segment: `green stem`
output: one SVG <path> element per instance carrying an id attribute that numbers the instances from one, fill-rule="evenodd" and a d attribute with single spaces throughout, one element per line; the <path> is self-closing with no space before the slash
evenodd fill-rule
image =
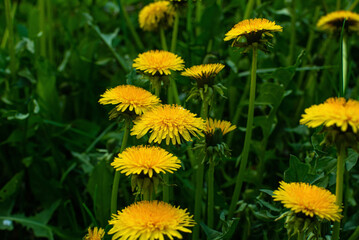
<path id="1" fill-rule="evenodd" d="M 249 101 L 248 116 L 243 151 L 241 155 L 241 161 L 239 171 L 238 173 L 234 191 L 231 202 L 228 215 L 228 219 L 232 218 L 238 201 L 241 190 L 242 184 L 244 179 L 244 175 L 248 159 L 249 152 L 252 132 L 253 119 L 254 115 L 254 106 L 256 86 L 256 80 L 257 58 L 257 45 L 253 44 L 252 64 L 251 73 L 251 79 L 250 92 Z"/>
<path id="2" fill-rule="evenodd" d="M 161 26 L 160 31 L 161 45 L 163 50 L 168 51 L 168 47 L 166 41 L 165 33 L 163 28 Z"/>
<path id="3" fill-rule="evenodd" d="M 246 8 L 244 14 L 243 19 L 247 19 L 250 18 L 250 17 L 252 13 L 255 1 L 256 0 L 249 0 L 246 6 Z"/>
<path id="4" fill-rule="evenodd" d="M 111 214 L 115 213 L 117 209 L 118 188 L 119 188 L 120 173 L 119 171 L 115 171 L 115 176 L 114 176 L 112 192 L 111 197 Z M 130 119 L 126 119 L 125 122 L 125 126 L 124 133 L 122 141 L 122 144 L 120 149 L 120 153 L 125 149 L 129 135 L 130 125 L 131 121 Z"/>
<path id="5" fill-rule="evenodd" d="M 296 1 L 294 0 L 292 0 L 291 5 L 291 31 L 290 44 L 288 60 L 288 65 L 292 65 L 293 61 L 294 52 L 296 44 L 296 28 Z"/>
<path id="6" fill-rule="evenodd" d="M 199 35 L 201 31 L 200 24 L 202 13 L 202 1 L 196 1 L 196 32 L 197 36 Z"/>
<path id="7" fill-rule="evenodd" d="M 161 82 L 161 80 L 159 76 L 154 76 L 151 81 L 152 85 L 153 89 L 154 87 L 155 93 L 155 97 L 156 95 L 159 99 L 160 98 Z"/>
<path id="8" fill-rule="evenodd" d="M 174 77 L 170 77 L 170 88 L 172 91 L 173 96 L 174 100 L 175 103 L 179 105 L 181 105 L 181 101 L 180 101 L 178 92 L 176 83 L 174 79 L 172 78 Z"/>
<path id="9" fill-rule="evenodd" d="M 342 43 L 342 95 L 344 98 L 346 89 L 348 82 L 348 58 L 347 41 L 347 37 L 345 33 L 344 32 Z"/>
<path id="10" fill-rule="evenodd" d="M 164 174 L 163 177 L 164 184 L 163 187 L 163 201 L 165 202 L 169 202 L 170 198 L 170 190 L 168 185 L 169 181 L 169 174 Z"/>
<path id="11" fill-rule="evenodd" d="M 338 154 L 337 163 L 336 184 L 336 204 L 340 207 L 342 207 L 343 197 L 343 190 L 344 186 L 343 181 L 344 181 L 345 161 L 347 155 L 345 146 L 342 146 L 345 144 L 343 144 L 337 148 Z M 339 239 L 340 231 L 340 221 L 336 221 L 334 224 L 333 231 L 333 240 L 337 240 Z"/>
<path id="12" fill-rule="evenodd" d="M 123 0 L 118 0 L 118 3 L 125 19 L 127 27 L 128 27 L 134 39 L 137 46 L 140 50 L 143 50 L 144 48 L 144 46 L 139 37 L 132 23 L 126 10 L 125 9 L 123 2 Z"/>
<path id="13" fill-rule="evenodd" d="M 148 189 L 146 189 L 143 194 L 143 200 L 151 201 L 152 199 L 152 195 L 150 190 Z"/>
<path id="14" fill-rule="evenodd" d="M 304 240 L 305 239 L 304 236 L 304 231 L 303 233 L 302 231 L 298 233 L 297 238 L 299 240 Z"/>
<path id="15" fill-rule="evenodd" d="M 47 0 L 46 3 L 47 18 L 47 22 L 48 30 L 47 28 L 48 39 L 47 37 L 48 45 L 48 49 L 49 59 L 52 63 L 54 60 L 54 55 L 53 38 L 53 18 L 52 9 L 51 0 Z"/>
<path id="16" fill-rule="evenodd" d="M 336 9 L 339 10 L 341 9 L 341 0 L 337 0 L 336 5 Z"/>
<path id="17" fill-rule="evenodd" d="M 198 155 L 197 160 L 196 180 L 195 195 L 195 202 L 194 219 L 197 224 L 196 225 L 193 230 L 192 239 L 193 240 L 197 240 L 201 238 L 199 238 L 200 228 L 199 224 L 201 220 L 202 199 L 203 184 L 204 170 L 203 158 Z M 207 119 L 208 115 L 208 102 L 205 100 L 203 100 L 202 105 L 201 112 L 201 116 L 203 119 Z"/>
<path id="18" fill-rule="evenodd" d="M 174 53 L 175 53 L 176 49 L 177 39 L 178 35 L 179 23 L 179 13 L 177 12 L 176 11 L 175 16 L 174 25 L 172 34 L 171 47 L 171 52 Z"/>
<path id="19" fill-rule="evenodd" d="M 40 37 L 40 54 L 41 56 L 46 58 L 46 35 L 47 35 L 45 27 L 46 22 L 45 13 L 45 0 L 40 0 L 38 1 L 39 7 L 39 30 L 42 34 Z"/>
<path id="20" fill-rule="evenodd" d="M 208 175 L 208 213 L 207 211 L 208 217 L 208 221 L 207 223 L 208 227 L 213 229 L 214 225 L 214 171 L 215 163 L 214 165 L 214 160 L 213 157 L 209 164 Z"/>
<path id="21" fill-rule="evenodd" d="M 191 47 L 193 42 L 193 29 L 192 20 L 193 4 L 193 0 L 188 0 L 187 3 L 188 4 L 187 11 L 187 15 L 186 30 L 188 35 L 187 44 L 188 58 L 186 62 L 188 63 L 186 64 L 192 65 L 192 60 L 191 55 L 192 55 L 191 51 Z"/>
<path id="22" fill-rule="evenodd" d="M 10 69 L 13 81 L 15 78 L 16 63 L 15 54 L 14 39 L 13 22 L 13 18 L 11 15 L 11 1 L 9 0 L 5 0 L 5 11 L 7 28 L 9 33 L 8 34 L 8 49 L 10 56 Z M 10 89 L 10 85 L 7 79 L 5 77 L 5 84 L 6 92 L 9 92 Z"/>

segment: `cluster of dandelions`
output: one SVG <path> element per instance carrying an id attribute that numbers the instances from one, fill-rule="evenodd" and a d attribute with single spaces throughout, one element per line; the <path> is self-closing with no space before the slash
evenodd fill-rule
<path id="1" fill-rule="evenodd" d="M 117 105 L 110 113 L 110 119 L 128 114 L 136 118 L 130 134 L 140 138 L 149 133 L 149 143 L 180 144 L 184 141 L 191 141 L 192 137 L 209 136 L 213 136 L 217 129 L 224 135 L 236 128 L 228 122 L 209 119 L 206 122 L 181 106 L 160 104 L 159 91 L 156 91 L 156 96 L 145 90 L 134 86 L 123 85 L 106 91 L 101 97 L 99 103 Z M 183 238 L 179 231 L 190 232 L 189 227 L 193 227 L 195 223 L 187 211 L 166 203 L 149 199 L 135 203 L 113 215 L 109 223 L 113 226 L 109 233 L 113 234 L 113 239 L 146 239 Z M 274 200 L 282 202 L 286 208 L 290 209 L 290 218 L 287 222 L 287 228 L 291 228 L 289 224 L 295 222 L 296 229 L 290 229 L 295 232 L 306 230 L 302 225 L 300 230 L 297 222 L 300 213 L 311 218 L 315 216 L 331 221 L 338 221 L 343 217 L 339 214 L 342 210 L 335 200 L 335 196 L 325 189 L 303 183 L 289 183 L 281 182 L 278 190 L 274 191 Z M 165 77 L 171 75 L 171 71 L 183 71 L 182 75 L 196 80 L 198 90 L 214 86 L 213 78 L 225 67 L 221 64 L 204 64 L 184 69 L 184 62 L 182 58 L 173 53 L 161 50 L 150 50 L 139 55 L 134 61 L 133 67 L 142 73 L 148 75 L 154 87 L 158 89 L 166 81 Z M 135 146 L 126 149 L 116 157 L 111 165 L 118 171 L 127 175 L 135 176 L 137 187 L 143 191 L 143 185 L 146 179 L 153 179 L 160 174 L 172 173 L 180 168 L 180 160 L 170 153 L 158 147 L 142 146 Z M 356 135 L 358 127 L 358 102 L 351 100 L 347 102 L 343 99 L 329 99 L 325 104 L 308 108 L 300 123 L 306 124 L 310 127 L 317 127 L 321 125 L 339 128 L 343 133 L 349 129 Z M 282 31 L 282 27 L 266 19 L 249 19 L 237 23 L 226 35 L 224 41 L 233 40 L 233 46 L 243 48 L 247 51 L 251 48 L 257 48 L 267 52 L 268 41 L 266 37 L 273 37 L 272 33 Z M 139 26 L 146 31 L 152 31 L 172 26 L 175 14 L 175 9 L 168 1 L 160 1 L 150 4 L 143 8 L 139 15 Z M 358 15 L 347 11 L 339 11 L 322 18 L 318 23 L 318 28 L 329 30 L 341 28 L 345 19 L 348 30 L 357 30 L 359 25 Z M 104 234 L 104 230 L 95 228 L 89 232 L 85 239 L 101 239 Z"/>

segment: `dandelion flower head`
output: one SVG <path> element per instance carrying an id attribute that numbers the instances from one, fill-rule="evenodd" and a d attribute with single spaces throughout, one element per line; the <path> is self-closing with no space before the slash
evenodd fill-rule
<path id="1" fill-rule="evenodd" d="M 236 126 L 231 124 L 229 121 L 212 119 L 213 118 L 208 118 L 206 122 L 206 127 L 205 131 L 204 131 L 206 135 L 212 135 L 215 133 L 216 129 L 219 129 L 222 133 L 222 135 L 224 135 L 236 129 Z"/>
<path id="2" fill-rule="evenodd" d="M 208 64 L 196 65 L 189 68 L 184 69 L 184 70 L 181 74 L 181 75 L 189 77 L 196 80 L 198 84 L 199 83 L 209 83 L 224 67 L 224 65 L 219 63 L 214 63 L 216 64 Z M 200 86 L 198 87 L 202 87 L 204 86 Z"/>
<path id="3" fill-rule="evenodd" d="M 262 39 L 263 35 L 266 35 L 272 37 L 272 32 L 281 32 L 283 27 L 276 25 L 274 21 L 270 21 L 266 19 L 262 18 L 256 18 L 254 19 L 247 19 L 242 21 L 238 23 L 229 31 L 225 35 L 224 41 L 234 40 L 234 43 L 240 41 L 242 37 L 245 37 L 248 45 L 252 45 L 254 42 L 258 42 Z"/>
<path id="4" fill-rule="evenodd" d="M 112 239 L 127 239 L 134 240 L 138 239 L 143 240 L 152 240 L 159 239 L 163 240 L 167 238 L 172 240 L 175 238 L 182 239 L 182 236 L 180 232 L 191 233 L 189 227 L 193 227 L 195 223 L 192 216 L 190 216 L 186 209 L 181 209 L 178 207 L 174 207 L 168 203 L 157 201 L 143 201 L 134 203 L 116 214 L 113 214 L 109 224 L 113 226 L 107 234 L 114 234 Z"/>
<path id="5" fill-rule="evenodd" d="M 93 230 L 90 228 L 88 228 L 88 234 L 82 239 L 85 240 L 100 240 L 104 237 L 105 231 L 104 233 L 104 229 L 95 227 Z"/>
<path id="6" fill-rule="evenodd" d="M 115 109 L 119 112 L 124 112 L 127 110 L 133 112 L 135 112 L 138 116 L 154 108 L 160 103 L 160 99 L 146 90 L 132 85 L 120 85 L 114 88 L 109 89 L 102 95 L 99 101 L 100 104 L 112 104 L 117 105 Z"/>
<path id="7" fill-rule="evenodd" d="M 177 157 L 163 149 L 159 147 L 143 146 L 132 146 L 134 147 L 127 148 L 121 153 L 114 160 L 111 164 L 116 170 L 126 174 L 127 176 L 131 174 L 138 174 L 138 175 L 142 173 L 149 176 L 151 178 L 154 173 L 165 173 L 167 172 L 172 173 L 181 167 L 181 161 Z"/>
<path id="8" fill-rule="evenodd" d="M 181 144 L 181 137 L 186 141 L 192 141 L 191 135 L 198 137 L 198 135 L 203 136 L 202 132 L 205 127 L 204 120 L 200 118 L 196 117 L 196 114 L 194 114 L 180 106 L 176 105 L 162 105 L 157 108 L 144 114 L 134 121 L 134 126 L 131 131 L 131 135 L 137 135 L 137 138 L 141 138 L 143 136 L 148 132 L 151 134 L 149 140 L 150 143 L 153 142 L 160 144 L 165 139 L 168 146 L 170 142 L 175 145 L 176 143 Z"/>
<path id="9" fill-rule="evenodd" d="M 323 188 L 314 185 L 310 185 L 306 183 L 285 183 L 283 180 L 280 184 L 279 189 L 274 191 L 273 194 L 274 201 L 281 201 L 285 207 L 291 210 L 296 213 L 302 213 L 308 216 L 312 217 L 317 216 L 323 219 L 334 221 L 339 221 L 342 217 L 340 213 L 342 210 L 336 203 L 336 197 L 329 191 Z"/>
<path id="10" fill-rule="evenodd" d="M 348 30 L 353 31 L 359 31 L 359 14 L 349 11 L 339 10 L 341 11 L 338 11 L 332 12 L 320 18 L 317 24 L 317 27 L 321 30 L 326 30 L 339 31 L 342 29 L 344 21 L 345 19 L 345 26 Z"/>
<path id="11" fill-rule="evenodd" d="M 184 62 L 182 58 L 173 53 L 167 51 L 161 50 L 151 50 L 141 54 L 134 60 L 133 67 L 139 70 L 152 75 L 170 75 L 171 71 L 181 71 L 184 67 Z"/>
<path id="12" fill-rule="evenodd" d="M 339 128 L 343 132 L 347 132 L 349 127 L 354 133 L 358 133 L 359 123 L 359 101 L 351 99 L 347 100 L 344 98 L 329 98 L 323 103 L 318 105 L 314 105 L 306 109 L 300 121 L 300 124 L 304 124 L 311 128 L 315 128 L 321 125 L 328 127 L 335 126 Z"/>
<path id="13" fill-rule="evenodd" d="M 146 31 L 153 31 L 159 28 L 160 27 L 168 27 L 173 25 L 174 20 L 175 12 L 169 1 L 156 1 L 158 2 L 154 2 L 147 5 L 140 11 L 139 16 L 139 24 L 142 29 Z"/>

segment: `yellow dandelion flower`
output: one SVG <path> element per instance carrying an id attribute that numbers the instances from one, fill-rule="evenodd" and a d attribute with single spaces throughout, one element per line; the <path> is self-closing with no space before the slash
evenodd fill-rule
<path id="1" fill-rule="evenodd" d="M 144 72 L 144 73 L 148 73 L 154 75 L 156 74 L 161 75 L 170 75 L 171 71 L 181 71 L 184 67 L 184 62 L 182 58 L 173 53 L 167 51 L 161 50 L 151 50 L 141 54 L 134 60 L 133 67 Z"/>
<path id="2" fill-rule="evenodd" d="M 346 28 L 351 31 L 359 31 L 359 14 L 350 11 L 346 11 L 342 10 L 338 11 L 332 12 L 320 18 L 317 24 L 317 27 L 321 30 L 329 30 L 336 31 L 340 30 L 343 26 L 344 19 L 346 21 L 345 24 Z"/>
<path id="3" fill-rule="evenodd" d="M 146 31 L 152 31 L 157 29 L 160 27 L 168 27 L 173 25 L 174 20 L 175 12 L 171 5 L 169 1 L 159 1 L 157 2 L 151 3 L 147 5 L 140 11 L 139 16 L 139 24 L 142 29 Z"/>
<path id="4" fill-rule="evenodd" d="M 307 216 L 314 217 L 315 215 L 323 219 L 334 221 L 339 221 L 342 217 L 340 213 L 342 210 L 336 203 L 336 197 L 329 191 L 323 188 L 314 185 L 310 185 L 306 183 L 286 183 L 281 180 L 279 189 L 274 191 L 273 194 L 274 201 L 281 201 L 285 207 L 291 210 L 296 213 L 302 213 Z"/>
<path id="5" fill-rule="evenodd" d="M 102 94 L 99 102 L 101 104 L 112 104 L 117 105 L 115 109 L 119 112 L 124 112 L 127 110 L 133 112 L 135 112 L 138 116 L 148 111 L 153 109 L 160 103 L 160 99 L 146 90 L 132 85 L 121 85 L 114 88 L 106 90 L 105 94 Z"/>
<path id="6" fill-rule="evenodd" d="M 151 178 L 154 173 L 165 173 L 167 172 L 172 173 L 181 167 L 181 161 L 177 157 L 163 149 L 159 147 L 143 146 L 132 146 L 134 147 L 127 148 L 121 153 L 114 160 L 111 164 L 116 170 L 126 174 L 126 176 L 133 174 L 138 174 L 138 175 L 142 173 L 147 175 Z"/>
<path id="7" fill-rule="evenodd" d="M 208 64 L 196 65 L 189 68 L 184 69 L 184 70 L 181 74 L 181 75 L 189 77 L 196 80 L 205 80 L 209 81 L 209 80 L 214 78 L 224 67 L 224 65 L 219 63 L 215 63 L 217 64 Z"/>
<path id="8" fill-rule="evenodd" d="M 100 240 L 104 237 L 105 231 L 104 233 L 104 229 L 95 227 L 93 230 L 90 228 L 88 228 L 88 234 L 82 239 L 87 240 Z"/>
<path id="9" fill-rule="evenodd" d="M 107 234 L 114 234 L 112 238 L 113 240 L 120 239 L 127 239 L 134 240 L 138 239 L 143 240 L 152 240 L 159 239 L 163 240 L 167 238 L 172 240 L 175 238 L 182 239 L 181 232 L 191 233 L 190 227 L 194 226 L 195 223 L 192 216 L 190 216 L 186 209 L 181 209 L 178 207 L 174 207 L 168 203 L 157 201 L 140 201 L 132 204 L 116 214 L 113 214 L 109 224 L 113 226 Z"/>
<path id="10" fill-rule="evenodd" d="M 359 101 L 351 99 L 347 101 L 343 98 L 329 98 L 323 103 L 318 105 L 314 105 L 306 109 L 304 114 L 302 115 L 302 119 L 300 120 L 300 124 L 304 124 L 311 128 L 315 128 L 321 125 L 328 127 L 333 126 L 340 128 L 342 132 L 348 131 L 349 126 L 353 132 L 356 133 L 358 132 L 359 124 Z"/>
<path id="11" fill-rule="evenodd" d="M 266 19 L 257 18 L 253 19 L 247 19 L 242 21 L 238 23 L 229 31 L 225 34 L 224 42 L 225 41 L 234 40 L 234 42 L 238 42 L 243 37 L 245 37 L 248 45 L 252 45 L 252 43 L 257 42 L 258 42 L 262 39 L 263 35 L 267 35 L 271 37 L 272 37 L 272 32 L 280 32 L 282 31 L 282 27 Z"/>
<path id="12" fill-rule="evenodd" d="M 194 114 L 180 106 L 174 105 L 163 105 L 155 109 L 144 114 L 140 117 L 134 121 L 134 126 L 131 131 L 131 135 L 137 135 L 137 138 L 141 138 L 143 136 L 148 132 L 152 133 L 149 139 L 149 143 L 153 142 L 160 144 L 165 138 L 167 146 L 172 140 L 172 144 L 181 143 L 181 137 L 186 141 L 192 141 L 191 136 L 192 135 L 198 138 L 197 134 L 203 136 L 202 132 L 205 127 L 204 120 L 196 117 L 196 114 Z"/>
<path id="13" fill-rule="evenodd" d="M 212 135 L 215 133 L 216 129 L 221 129 L 219 130 L 223 133 L 221 134 L 224 135 L 236 129 L 236 125 L 233 125 L 228 121 L 212 119 L 213 118 L 208 118 L 206 122 L 206 128 L 204 131 L 206 135 Z"/>

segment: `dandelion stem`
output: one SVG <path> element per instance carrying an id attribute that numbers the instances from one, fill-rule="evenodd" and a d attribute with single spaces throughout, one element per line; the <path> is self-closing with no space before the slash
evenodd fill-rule
<path id="1" fill-rule="evenodd" d="M 181 101 L 180 101 L 178 92 L 176 83 L 174 79 L 172 78 L 174 77 L 170 77 L 170 88 L 171 88 L 174 100 L 175 103 L 179 105 L 181 104 Z"/>
<path id="2" fill-rule="evenodd" d="M 164 30 L 161 26 L 160 31 L 161 45 L 163 50 L 168 51 L 168 47 L 166 41 L 165 32 L 164 34 Z"/>
<path id="3" fill-rule="evenodd" d="M 342 82 L 342 96 L 344 97 L 345 95 L 346 87 L 348 83 L 347 80 L 348 82 L 348 59 L 347 42 L 347 37 L 345 33 L 343 34 L 342 45 Z"/>
<path id="4" fill-rule="evenodd" d="M 117 209 L 117 205 L 118 191 L 119 187 L 120 173 L 119 171 L 115 171 L 115 176 L 114 176 L 112 192 L 111 199 L 111 214 L 115 213 Z M 129 136 L 129 132 L 131 120 L 130 119 L 126 119 L 125 122 L 124 133 L 122 141 L 122 144 L 120 149 L 120 153 L 124 150 L 127 144 L 127 141 Z"/>
<path id="5" fill-rule="evenodd" d="M 342 207 L 343 197 L 343 186 L 345 166 L 345 160 L 347 156 L 346 149 L 343 143 L 337 149 L 338 153 L 337 162 L 336 185 L 336 204 L 340 207 Z M 333 240 L 337 240 L 339 239 L 340 227 L 340 221 L 336 221 L 334 224 L 333 231 Z"/>
<path id="6" fill-rule="evenodd" d="M 197 159 L 196 181 L 195 194 L 195 202 L 194 219 L 197 223 L 198 224 L 194 227 L 192 236 L 192 240 L 196 240 L 200 239 L 199 237 L 199 233 L 200 227 L 199 229 L 199 224 L 201 220 L 202 199 L 203 182 L 204 172 L 204 165 L 202 160 L 204 160 L 204 159 L 198 156 Z M 201 114 L 202 119 L 207 119 L 208 115 L 208 102 L 204 99 L 202 103 Z"/>
<path id="7" fill-rule="evenodd" d="M 246 128 L 246 133 L 245 137 L 243 150 L 241 156 L 241 161 L 239 171 L 238 173 L 234 191 L 231 202 L 228 215 L 228 219 L 232 218 L 238 201 L 241 190 L 242 184 L 244 179 L 244 175 L 247 163 L 250 147 L 251 138 L 254 113 L 254 106 L 256 86 L 256 80 L 257 58 L 257 45 L 253 43 L 252 62 L 251 75 L 250 94 L 249 99 L 248 116 Z"/>
<path id="8" fill-rule="evenodd" d="M 53 31 L 54 27 L 53 26 L 53 13 L 52 2 L 51 0 L 47 0 L 46 4 L 47 18 L 48 32 L 47 30 L 48 38 L 47 37 L 48 44 L 49 60 L 52 62 L 54 62 L 54 56 Z"/>
<path id="9" fill-rule="evenodd" d="M 288 65 L 292 65 L 293 61 L 293 59 L 296 43 L 296 22 L 296 1 L 294 0 L 292 0 L 291 5 L 291 31 L 290 44 L 288 60 Z"/>
<path id="10" fill-rule="evenodd" d="M 42 34 L 40 37 L 40 54 L 41 56 L 46 58 L 46 39 L 47 35 L 45 27 L 46 22 L 45 15 L 45 0 L 40 0 L 38 1 L 39 7 L 39 29 Z"/>
<path id="11" fill-rule="evenodd" d="M 196 30 L 196 34 L 199 35 L 201 30 L 200 25 L 201 18 L 202 14 L 202 1 L 196 1 L 196 27 L 197 25 Z"/>
<path id="12" fill-rule="evenodd" d="M 175 17 L 174 26 L 173 28 L 171 44 L 171 51 L 173 54 L 176 50 L 177 39 L 178 35 L 179 21 L 179 14 L 176 10 Z"/>
<path id="13" fill-rule="evenodd" d="M 209 163 L 208 176 L 208 213 L 207 211 L 208 216 L 208 220 L 207 224 L 209 228 L 213 228 L 214 226 L 214 169 L 215 165 L 214 161 L 214 157 L 213 156 Z"/>
<path id="14" fill-rule="evenodd" d="M 169 202 L 170 198 L 170 190 L 168 184 L 169 180 L 169 176 L 168 174 L 164 174 L 163 179 L 164 183 L 163 188 L 163 201 L 165 202 Z"/>
<path id="15" fill-rule="evenodd" d="M 336 9 L 339 10 L 341 9 L 341 0 L 337 0 L 336 3 Z"/>
<path id="16" fill-rule="evenodd" d="M 168 99 L 170 100 L 169 103 L 173 103 L 173 97 L 175 103 L 180 105 L 181 104 L 179 98 L 176 83 L 172 77 L 170 77 L 170 84 L 168 90 Z M 175 19 L 173 31 L 172 35 L 171 46 L 171 51 L 173 54 L 176 50 L 177 40 L 178 35 L 179 19 L 179 14 L 177 11 L 175 14 Z"/>
<path id="17" fill-rule="evenodd" d="M 252 13 L 255 1 L 253 0 L 249 0 L 246 6 L 246 8 L 244 14 L 243 19 L 248 19 Z"/>
<path id="18" fill-rule="evenodd" d="M 123 2 L 123 0 L 119 0 L 118 3 L 125 19 L 127 27 L 128 27 L 134 39 L 136 44 L 140 50 L 143 50 L 144 48 L 144 46 L 139 37 L 132 23 L 126 10 L 125 9 Z"/>

